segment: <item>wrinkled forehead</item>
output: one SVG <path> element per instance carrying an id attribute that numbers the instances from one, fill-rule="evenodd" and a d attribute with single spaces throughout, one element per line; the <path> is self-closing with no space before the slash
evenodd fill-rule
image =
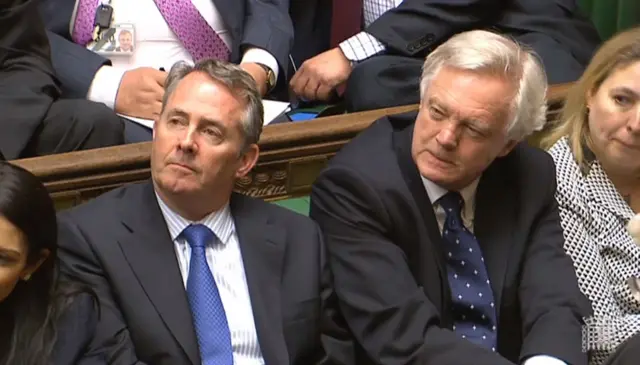
<path id="1" fill-rule="evenodd" d="M 504 121 L 510 117 L 517 87 L 511 81 L 499 76 L 474 72 L 450 72 L 445 70 L 437 73 L 430 83 L 426 90 L 423 101 L 429 105 L 441 108 L 444 113 L 460 119 L 478 120 L 487 123 L 498 121 Z"/>

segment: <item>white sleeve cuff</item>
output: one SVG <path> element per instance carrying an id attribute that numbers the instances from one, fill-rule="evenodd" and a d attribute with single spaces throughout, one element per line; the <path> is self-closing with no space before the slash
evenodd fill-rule
<path id="1" fill-rule="evenodd" d="M 546 355 L 537 355 L 531 357 L 524 361 L 523 365 L 567 365 L 566 363 L 556 358 Z"/>
<path id="2" fill-rule="evenodd" d="M 279 72 L 279 68 L 278 63 L 274 56 L 267 51 L 260 48 L 252 47 L 246 50 L 242 58 L 241 63 L 260 63 L 265 65 L 271 69 L 274 73 L 276 80 L 278 79 Z M 283 67 L 287 67 L 284 64 Z"/>
<path id="3" fill-rule="evenodd" d="M 95 75 L 88 92 L 87 99 L 96 102 L 104 103 L 108 107 L 115 110 L 115 102 L 117 94 L 123 75 L 128 69 L 109 66 L 102 66 Z"/>

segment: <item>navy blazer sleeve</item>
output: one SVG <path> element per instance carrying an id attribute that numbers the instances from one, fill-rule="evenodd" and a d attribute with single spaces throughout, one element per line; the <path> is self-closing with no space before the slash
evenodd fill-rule
<path id="1" fill-rule="evenodd" d="M 77 44 L 72 41 L 69 26 L 76 0 L 42 0 L 38 6 L 44 20 L 51 49 L 51 58 L 54 69 L 61 84 L 63 98 L 86 98 L 90 86 L 96 73 L 101 66 L 110 64 L 109 60 Z"/>
<path id="2" fill-rule="evenodd" d="M 47 31 L 47 35 L 51 46 L 51 60 L 55 71 L 61 84 L 62 94 L 63 98 L 70 98 L 85 99 L 87 94 L 96 73 L 104 65 L 110 65 L 111 61 L 51 31 Z"/>
<path id="3" fill-rule="evenodd" d="M 505 2 L 504 0 L 404 0 L 399 6 L 386 12 L 370 25 L 365 31 L 373 36 L 385 45 L 390 50 L 401 55 L 410 56 L 427 53 L 456 33 L 476 28 L 480 25 L 492 23 L 493 18 L 500 15 Z"/>
<path id="4" fill-rule="evenodd" d="M 243 35 L 240 45 L 242 49 L 252 46 L 264 49 L 276 58 L 284 75 L 288 69 L 288 56 L 293 44 L 293 26 L 289 12 L 290 0 L 247 0 Z"/>
<path id="5" fill-rule="evenodd" d="M 98 311 L 94 300 L 92 296 L 88 294 L 79 294 L 62 315 L 58 324 L 57 333 L 57 340 L 54 349 L 53 361 L 52 364 L 59 365 L 79 364 L 86 365 L 91 365 L 106 364 L 106 360 L 98 353 L 92 353 L 89 349 L 89 345 L 92 339 L 97 326 L 98 318 Z"/>
<path id="6" fill-rule="evenodd" d="M 49 47 L 42 22 L 37 11 L 36 0 L 11 0 L 2 2 L 0 6 L 0 109 L 4 114 L 0 122 L 4 131 L 0 135 L 0 148 L 7 159 L 14 159 L 18 158 L 46 115 L 53 101 L 58 98 L 60 92 L 56 83 L 49 57 Z"/>

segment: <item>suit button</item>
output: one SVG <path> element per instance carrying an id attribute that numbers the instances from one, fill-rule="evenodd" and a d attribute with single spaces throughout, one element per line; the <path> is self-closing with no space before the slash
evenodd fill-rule
<path id="1" fill-rule="evenodd" d="M 426 37 L 427 42 L 433 42 L 435 38 L 435 35 L 431 33 L 429 33 Z"/>

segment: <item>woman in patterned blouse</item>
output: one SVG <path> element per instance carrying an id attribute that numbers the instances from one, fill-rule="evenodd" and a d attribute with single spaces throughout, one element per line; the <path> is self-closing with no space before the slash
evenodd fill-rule
<path id="1" fill-rule="evenodd" d="M 625 228 L 629 220 L 640 211 L 640 27 L 619 34 L 604 44 L 597 53 L 581 78 L 570 91 L 559 123 L 543 143 L 556 162 L 558 186 L 556 195 L 565 236 L 565 249 L 572 256 L 582 292 L 592 301 L 594 316 L 586 320 L 584 344 L 590 352 L 592 364 L 600 364 L 617 359 L 629 351 L 640 351 L 640 246 L 634 241 Z M 640 364 L 640 357 L 636 357 L 632 364 Z"/>

